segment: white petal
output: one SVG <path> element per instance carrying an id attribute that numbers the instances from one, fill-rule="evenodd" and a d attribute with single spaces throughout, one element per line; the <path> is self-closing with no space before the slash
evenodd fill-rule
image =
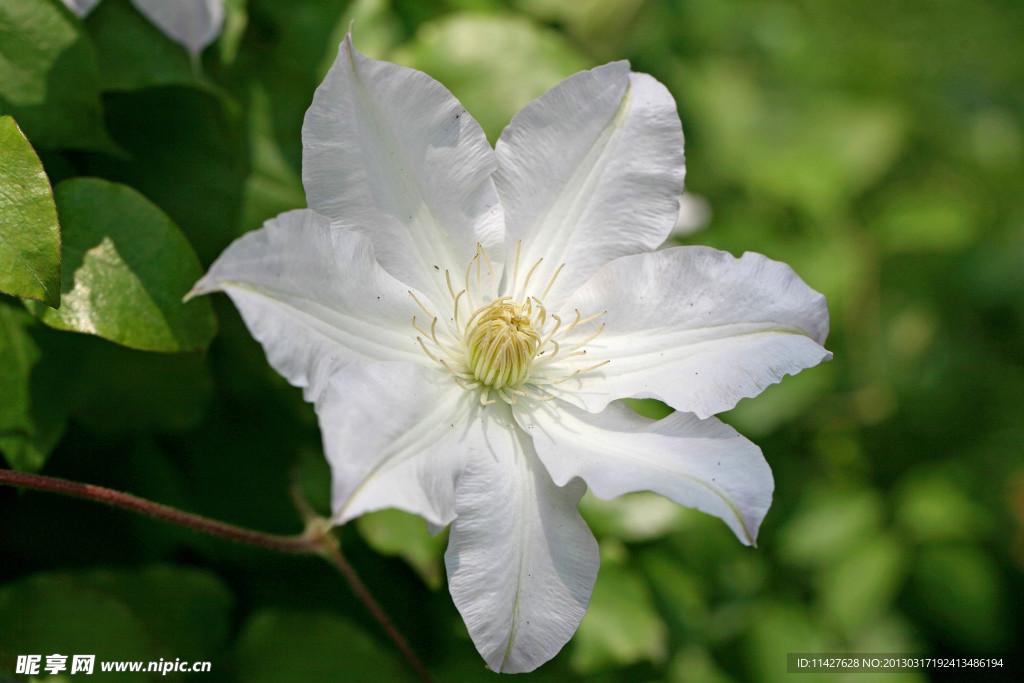
<path id="1" fill-rule="evenodd" d="M 305 388 L 307 400 L 315 400 L 333 369 L 353 361 L 409 360 L 423 363 L 425 356 L 417 345 L 411 316 L 423 314 L 409 295 L 409 289 L 386 273 L 374 260 L 370 241 L 361 234 L 331 227 L 327 219 L 307 209 L 285 213 L 267 222 L 263 228 L 244 235 L 229 246 L 195 287 L 189 296 L 220 290 L 229 294 L 255 338 L 264 346 L 270 364 L 292 384 Z"/>
<path id="2" fill-rule="evenodd" d="M 514 261 L 517 242 L 521 240 L 520 270 L 528 269 L 541 258 L 545 259 L 532 280 L 543 288 L 559 265 L 567 264 L 545 302 L 549 307 L 571 292 L 608 261 L 624 255 L 652 250 L 664 240 L 675 223 L 684 176 L 683 136 L 674 101 L 667 89 L 647 74 L 630 73 L 628 62 L 617 62 L 571 76 L 525 107 L 503 132 L 496 146 L 499 167 L 494 179 L 506 213 L 508 270 Z"/>
<path id="3" fill-rule="evenodd" d="M 63 0 L 64 4 L 80 17 L 84 17 L 98 4 L 99 0 Z"/>
<path id="4" fill-rule="evenodd" d="M 561 488 L 555 486 L 537 458 L 529 438 L 513 426 L 507 406 L 498 403 L 487 411 L 498 417 L 484 421 L 488 450 L 471 454 L 458 479 L 456 495 L 457 517 L 452 526 L 446 561 L 450 591 L 477 648 L 492 670 L 511 673 L 531 671 L 553 657 L 573 635 L 587 608 L 599 566 L 598 545 L 575 507 L 586 488 L 577 480 Z"/>
<path id="5" fill-rule="evenodd" d="M 581 476 L 596 496 L 607 499 L 631 492 L 652 490 L 678 503 L 721 518 L 744 544 L 754 544 L 759 527 L 770 505 L 774 486 L 771 471 L 759 448 L 716 418 L 701 420 L 690 414 L 676 412 L 659 421 L 645 419 L 620 403 L 611 404 L 602 413 L 592 414 L 557 401 L 527 410 L 519 408 L 515 418 L 533 439 L 536 451 L 557 485 Z"/>
<path id="6" fill-rule="evenodd" d="M 503 216 L 490 175 L 497 162 L 482 130 L 447 89 L 422 72 L 365 57 L 354 49 L 348 35 L 340 47 L 338 57 L 316 93 L 303 125 L 303 179 L 310 207 L 347 227 L 370 235 L 378 261 L 396 277 L 428 294 L 436 301 L 449 301 L 443 271 L 450 268 L 453 276 L 462 274 L 475 252 L 477 243 L 481 243 L 499 269 L 503 255 Z"/>
<path id="7" fill-rule="evenodd" d="M 220 34 L 224 19 L 224 0 L 132 0 L 136 7 L 171 39 L 183 45 L 196 56 Z"/>
<path id="8" fill-rule="evenodd" d="M 588 410 L 599 411 L 612 398 L 645 397 L 660 399 L 677 409 L 704 418 L 731 408 L 742 398 L 755 396 L 772 383 L 832 357 L 822 346 L 828 333 L 829 318 L 825 297 L 807 286 L 789 266 L 752 252 L 738 259 L 725 252 L 703 247 L 682 247 L 625 257 L 607 265 L 570 298 L 565 307 L 592 313 L 606 310 L 604 331 L 586 347 L 588 359 L 611 361 L 598 370 L 579 375 L 576 387 Z"/>
<path id="9" fill-rule="evenodd" d="M 316 405 L 326 453 L 333 475 L 332 500 L 336 523 L 342 524 L 366 512 L 387 508 L 398 508 L 424 517 L 430 525 L 445 526 L 455 518 L 455 479 L 461 452 L 485 449 L 476 416 L 477 396 L 460 388 L 439 369 L 408 363 L 380 363 L 369 365 L 349 365 L 334 375 Z"/>

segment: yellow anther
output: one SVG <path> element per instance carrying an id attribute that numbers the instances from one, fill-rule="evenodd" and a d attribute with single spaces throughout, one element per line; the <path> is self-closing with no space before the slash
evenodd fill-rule
<path id="1" fill-rule="evenodd" d="M 498 390 L 504 387 L 515 387 L 530 376 L 541 339 L 529 316 L 529 308 L 501 298 L 473 315 L 471 321 L 474 325 L 464 340 L 467 364 L 476 379 L 484 385 Z"/>

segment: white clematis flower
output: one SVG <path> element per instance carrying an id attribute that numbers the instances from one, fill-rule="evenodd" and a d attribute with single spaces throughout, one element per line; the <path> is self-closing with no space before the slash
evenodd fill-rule
<path id="1" fill-rule="evenodd" d="M 772 473 L 756 446 L 711 416 L 832 355 L 822 347 L 829 327 L 825 300 L 785 265 L 750 252 L 741 258 L 704 247 L 680 247 L 654 252 L 675 225 L 684 172 L 683 137 L 673 98 L 661 84 L 620 61 L 574 75 L 531 103 L 513 119 L 492 151 L 481 128 L 443 86 L 421 72 L 368 58 L 355 51 L 348 36 L 304 120 L 303 178 L 310 209 L 285 213 L 230 245 L 192 292 L 222 291 L 231 297 L 273 366 L 315 403 L 333 476 L 334 519 L 339 525 L 369 511 L 393 507 L 423 516 L 433 529 L 452 524 L 446 562 L 450 591 L 480 653 L 493 671 L 528 672 L 554 656 L 573 634 L 586 610 L 600 563 L 597 544 L 576 508 L 587 485 L 601 498 L 648 489 L 723 519 L 744 544 L 752 544 L 772 498 Z M 678 410 L 660 422 L 642 418 L 614 399 L 651 396 Z"/>
<path id="2" fill-rule="evenodd" d="M 131 0 L 137 9 L 160 29 L 166 35 L 188 49 L 191 54 L 197 55 L 220 34 L 224 20 L 224 0 Z M 63 0 L 64 4 L 81 17 L 85 17 L 98 4 L 99 0 Z"/>

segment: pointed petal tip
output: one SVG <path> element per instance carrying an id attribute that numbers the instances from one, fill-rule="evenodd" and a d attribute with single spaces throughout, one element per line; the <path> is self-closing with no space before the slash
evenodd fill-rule
<path id="1" fill-rule="evenodd" d="M 185 294 L 181 300 L 183 304 L 187 303 L 195 297 L 204 295 L 212 292 L 215 289 L 207 286 L 207 278 L 204 277 L 195 284 L 190 291 Z"/>

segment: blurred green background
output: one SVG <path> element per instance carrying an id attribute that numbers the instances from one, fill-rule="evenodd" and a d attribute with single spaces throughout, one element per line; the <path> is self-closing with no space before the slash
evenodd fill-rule
<path id="1" fill-rule="evenodd" d="M 232 239 L 284 210 L 305 205 L 300 179 L 301 118 L 352 19 L 356 47 L 371 56 L 414 66 L 441 80 L 483 125 L 492 141 L 520 106 L 574 71 L 622 58 L 666 84 L 676 97 L 687 138 L 688 188 L 711 206 L 707 227 L 678 240 L 785 260 L 830 301 L 833 361 L 775 385 L 722 417 L 761 446 L 777 478 L 775 498 L 754 550 L 741 546 L 721 522 L 644 494 L 606 503 L 585 497 L 583 511 L 601 544 L 602 565 L 589 613 L 569 646 L 529 680 L 658 681 L 784 680 L 788 652 L 898 652 L 937 656 L 1002 656 L 1005 666 L 984 673 L 991 680 L 1020 675 L 1024 553 L 1024 7 L 1018 0 L 356 0 L 230 0 L 224 32 L 197 64 L 123 0 L 105 0 L 81 23 L 54 0 L 0 0 L 0 70 L 22 35 L 62 36 L 61 55 L 29 81 L 22 71 L 0 74 L 0 114 L 14 114 L 57 190 L 61 218 L 103 208 L 82 206 L 80 175 L 110 180 L 111 199 L 144 213 L 158 206 L 187 238 L 204 269 Z M 316 558 L 294 558 L 234 545 L 97 505 L 0 487 L 0 681 L 9 680 L 16 654 L 95 653 L 101 658 L 210 660 L 214 671 L 193 680 L 266 681 L 409 679 L 401 660 L 338 576 Z M 326 510 L 328 481 L 312 407 L 271 370 L 225 296 L 211 299 L 220 329 L 205 352 L 155 353 L 60 329 L 55 315 L 0 294 L 0 448 L 9 466 L 116 488 L 226 521 L 284 534 L 302 530 L 287 489 L 296 471 L 313 505 Z M 447 593 L 441 559 L 446 538 L 430 538 L 419 519 L 385 511 L 340 530 L 346 553 L 438 680 L 490 680 Z M 888 674 L 886 681 L 961 680 L 962 670 Z M 31 107 L 16 98 L 18 87 L 41 92 Z M 204 347 L 212 322 L 189 323 Z M 801 681 L 842 679 L 803 673 Z"/>

